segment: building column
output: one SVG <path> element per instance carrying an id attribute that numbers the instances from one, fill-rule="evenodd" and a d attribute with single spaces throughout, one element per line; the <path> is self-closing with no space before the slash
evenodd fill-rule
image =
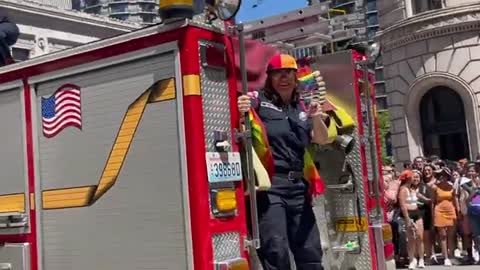
<path id="1" fill-rule="evenodd" d="M 413 4 L 412 0 L 405 0 L 405 4 L 406 16 L 408 18 L 413 16 Z"/>

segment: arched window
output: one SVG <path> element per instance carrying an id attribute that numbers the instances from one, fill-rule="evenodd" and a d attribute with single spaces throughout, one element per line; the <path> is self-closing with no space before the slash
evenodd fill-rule
<path id="1" fill-rule="evenodd" d="M 464 158 L 470 158 L 468 136 L 463 102 L 460 96 L 453 90 L 447 87 L 439 86 L 431 89 L 422 97 L 420 104 L 420 114 L 423 138 L 424 153 L 426 156 L 433 155 L 439 155 L 442 159 L 457 160 Z"/>

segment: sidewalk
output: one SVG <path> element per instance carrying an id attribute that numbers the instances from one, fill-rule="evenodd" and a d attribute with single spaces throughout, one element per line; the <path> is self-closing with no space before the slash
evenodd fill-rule
<path id="1" fill-rule="evenodd" d="M 441 265 L 439 266 L 428 266 L 424 269 L 426 270 L 430 269 L 433 270 L 476 270 L 480 269 L 478 265 L 473 265 L 463 266 L 465 265 L 457 266 L 448 267 Z M 396 268 L 399 269 L 408 269 L 406 268 Z"/>

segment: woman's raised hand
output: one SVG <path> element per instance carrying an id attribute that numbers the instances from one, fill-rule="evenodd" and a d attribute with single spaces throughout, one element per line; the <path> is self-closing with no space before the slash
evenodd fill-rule
<path id="1" fill-rule="evenodd" d="M 328 114 L 324 113 L 321 106 L 318 101 L 314 100 L 309 104 L 308 113 L 308 115 L 313 118 L 315 117 L 319 117 L 323 120 L 325 120 L 327 117 L 328 119 Z"/>
<path id="2" fill-rule="evenodd" d="M 238 109 L 240 113 L 245 113 L 249 111 L 251 107 L 251 98 L 247 95 L 243 95 L 237 98 L 239 99 L 237 101 L 238 105 Z"/>

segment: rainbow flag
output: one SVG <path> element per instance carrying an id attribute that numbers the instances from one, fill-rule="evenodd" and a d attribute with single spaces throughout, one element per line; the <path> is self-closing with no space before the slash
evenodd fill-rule
<path id="1" fill-rule="evenodd" d="M 305 178 L 310 184 L 310 195 L 317 196 L 323 194 L 325 191 L 325 186 L 315 165 L 313 158 L 315 150 L 315 146 L 312 144 L 307 146 L 304 156 L 304 174 Z"/>
<path id="2" fill-rule="evenodd" d="M 250 110 L 249 117 L 251 124 L 251 131 L 252 141 L 253 147 L 263 165 L 267 171 L 271 179 L 274 172 L 274 162 L 273 158 L 268 141 L 265 128 L 261 120 L 258 115 L 253 108 Z"/>
<path id="3" fill-rule="evenodd" d="M 274 162 L 268 141 L 265 128 L 263 123 L 254 109 L 251 109 L 249 115 L 251 123 L 251 130 L 253 147 L 266 170 L 271 179 L 274 173 Z M 325 187 L 313 160 L 313 155 L 315 148 L 313 144 L 306 147 L 304 158 L 304 177 L 310 184 L 310 189 L 309 191 L 310 195 L 316 196 L 324 193 Z"/>
<path id="4" fill-rule="evenodd" d="M 298 78 L 299 84 L 298 88 L 302 90 L 303 91 L 307 91 L 311 92 L 312 91 L 317 90 L 318 87 L 317 82 L 315 78 L 313 73 L 311 73 L 304 76 Z"/>
<path id="5" fill-rule="evenodd" d="M 316 95 L 318 95 L 318 85 L 313 73 L 309 74 L 298 78 L 298 86 L 297 88 L 304 104 L 307 108 L 314 97 Z"/>

